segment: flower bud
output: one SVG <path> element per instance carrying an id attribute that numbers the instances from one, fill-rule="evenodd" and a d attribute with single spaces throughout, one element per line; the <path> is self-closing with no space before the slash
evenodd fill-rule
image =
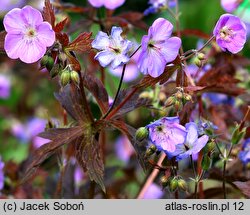
<path id="1" fill-rule="evenodd" d="M 67 59 L 67 55 L 66 54 L 62 52 L 62 53 L 59 54 L 58 57 L 61 62 L 65 62 Z"/>
<path id="2" fill-rule="evenodd" d="M 209 152 L 213 151 L 216 145 L 214 141 L 212 140 L 213 141 L 208 142 L 205 147 L 204 150 L 205 152 Z"/>
<path id="3" fill-rule="evenodd" d="M 182 106 L 182 102 L 177 100 L 176 99 L 174 106 L 176 110 L 180 110 L 180 109 Z"/>
<path id="4" fill-rule="evenodd" d="M 175 94 L 175 97 L 178 99 L 182 99 L 183 97 L 183 93 L 181 91 L 177 91 Z"/>
<path id="5" fill-rule="evenodd" d="M 202 61 L 200 59 L 196 58 L 194 60 L 194 64 L 199 67 L 203 66 L 202 65 Z"/>
<path id="6" fill-rule="evenodd" d="M 78 72 L 74 71 L 71 71 L 70 74 L 70 78 L 75 84 L 79 84 L 80 81 Z"/>
<path id="7" fill-rule="evenodd" d="M 139 98 L 145 99 L 149 99 L 152 100 L 153 98 L 153 94 L 147 91 L 142 92 L 139 96 Z"/>
<path id="8" fill-rule="evenodd" d="M 64 70 L 61 75 L 60 80 L 63 87 L 64 87 L 69 83 L 71 76 L 70 78 L 71 74 L 70 76 L 70 71 L 66 70 Z"/>
<path id="9" fill-rule="evenodd" d="M 154 154 L 157 150 L 156 146 L 154 145 L 150 145 L 150 146 L 147 150 L 145 155 L 147 156 L 145 157 L 149 157 Z"/>
<path id="10" fill-rule="evenodd" d="M 41 60 L 40 63 L 41 67 L 47 66 L 46 65 L 48 61 L 49 56 L 48 55 L 44 55 Z"/>
<path id="11" fill-rule="evenodd" d="M 184 94 L 184 98 L 187 102 L 188 101 L 192 100 L 192 96 L 186 93 Z"/>
<path id="12" fill-rule="evenodd" d="M 197 56 L 198 59 L 202 61 L 203 60 L 205 60 L 205 54 L 203 53 L 199 53 Z"/>
<path id="13" fill-rule="evenodd" d="M 178 179 L 178 188 L 179 188 L 184 191 L 188 190 L 187 189 L 187 185 L 186 181 L 182 179 Z"/>
<path id="14" fill-rule="evenodd" d="M 51 57 L 49 55 L 47 60 L 46 67 L 49 72 L 53 67 L 54 65 L 54 59 Z"/>
<path id="15" fill-rule="evenodd" d="M 51 78 L 52 78 L 56 77 L 59 73 L 60 67 L 58 64 L 55 64 L 52 69 L 51 69 L 49 73 L 50 73 Z"/>
<path id="16" fill-rule="evenodd" d="M 160 102 L 164 102 L 166 100 L 166 96 L 165 93 L 161 92 L 160 92 L 158 96 Z"/>
<path id="17" fill-rule="evenodd" d="M 176 178 L 172 178 L 174 179 L 170 180 L 169 188 L 171 192 L 173 192 L 177 189 L 178 185 L 178 180 Z"/>
<path id="18" fill-rule="evenodd" d="M 149 133 L 147 128 L 145 127 L 141 127 L 138 129 L 137 130 L 135 134 L 136 139 L 137 141 L 141 141 L 148 137 L 148 133 Z"/>
<path id="19" fill-rule="evenodd" d="M 176 99 L 174 96 L 170 96 L 172 97 L 169 97 L 166 101 L 164 105 L 166 106 L 164 107 L 168 107 L 171 106 L 175 103 Z"/>
<path id="20" fill-rule="evenodd" d="M 169 183 L 169 178 L 168 177 L 164 175 L 164 177 L 163 175 L 160 179 L 160 181 L 162 185 L 162 187 L 167 187 Z"/>

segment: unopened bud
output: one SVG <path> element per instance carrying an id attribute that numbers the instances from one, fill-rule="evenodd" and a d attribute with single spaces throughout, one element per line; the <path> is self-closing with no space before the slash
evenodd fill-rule
<path id="1" fill-rule="evenodd" d="M 203 66 L 202 65 L 202 61 L 200 59 L 196 58 L 194 60 L 194 64 L 199 67 Z"/>
<path id="2" fill-rule="evenodd" d="M 146 153 L 146 157 L 149 157 L 154 154 L 157 150 L 157 149 L 155 145 L 151 145 L 147 150 Z"/>
<path id="3" fill-rule="evenodd" d="M 67 55 L 66 54 L 62 52 L 62 53 L 59 54 L 58 57 L 60 61 L 65 62 L 67 59 Z"/>
<path id="4" fill-rule="evenodd" d="M 178 99 L 182 99 L 183 97 L 183 93 L 181 91 L 177 91 L 175 94 L 175 97 Z"/>
<path id="5" fill-rule="evenodd" d="M 149 92 L 146 91 L 142 92 L 139 96 L 139 98 L 146 99 L 151 99 L 152 101 L 153 98 L 151 93 Z"/>
<path id="6" fill-rule="evenodd" d="M 51 57 L 49 55 L 47 60 L 46 67 L 49 72 L 53 67 L 54 65 L 54 59 Z"/>
<path id="7" fill-rule="evenodd" d="M 135 134 L 136 140 L 141 141 L 148 137 L 148 133 L 149 133 L 147 128 L 145 127 L 141 127 L 138 129 L 137 130 Z"/>
<path id="8" fill-rule="evenodd" d="M 205 152 L 210 152 L 214 150 L 216 145 L 214 141 L 213 140 L 209 142 L 208 142 L 205 147 L 204 150 L 205 148 Z"/>
<path id="9" fill-rule="evenodd" d="M 167 187 L 169 183 L 169 178 L 168 177 L 164 175 L 164 177 L 163 175 L 160 179 L 160 181 L 163 187 Z"/>
<path id="10" fill-rule="evenodd" d="M 170 180 L 169 188 L 171 192 L 173 192 L 177 189 L 178 185 L 178 180 L 176 178 L 172 178 L 174 179 Z"/>
<path id="11" fill-rule="evenodd" d="M 205 60 L 205 54 L 203 53 L 199 53 L 197 56 L 198 59 L 202 61 L 203 60 Z"/>
<path id="12" fill-rule="evenodd" d="M 60 67 L 58 64 L 55 64 L 52 69 L 51 69 L 49 73 L 50 73 L 51 78 L 52 78 L 56 77 L 59 73 Z"/>
<path id="13" fill-rule="evenodd" d="M 182 103 L 180 101 L 176 100 L 174 106 L 176 110 L 180 110 L 181 106 L 182 108 Z"/>
<path id="14" fill-rule="evenodd" d="M 71 71 L 70 74 L 70 78 L 75 84 L 79 84 L 80 80 L 78 72 L 74 71 Z"/>
<path id="15" fill-rule="evenodd" d="M 165 107 L 167 107 L 171 106 L 175 103 L 176 99 L 174 96 L 172 96 L 168 98 L 165 103 Z"/>
<path id="16" fill-rule="evenodd" d="M 49 56 L 48 55 L 44 55 L 41 60 L 40 63 L 41 67 L 47 66 L 46 65 L 48 61 Z"/>
<path id="17" fill-rule="evenodd" d="M 161 92 L 160 92 L 158 96 L 160 102 L 164 102 L 166 100 L 166 96 L 165 93 Z"/>
<path id="18" fill-rule="evenodd" d="M 186 181 L 182 179 L 178 179 L 178 188 L 184 191 L 188 190 L 187 189 L 187 185 Z"/>
<path id="19" fill-rule="evenodd" d="M 184 98 L 187 102 L 188 101 L 192 100 L 192 96 L 186 93 L 184 94 Z"/>
<path id="20" fill-rule="evenodd" d="M 63 87 L 67 85 L 69 83 L 71 76 L 70 78 L 71 74 L 70 76 L 70 71 L 66 70 L 64 70 L 61 75 L 60 80 Z"/>

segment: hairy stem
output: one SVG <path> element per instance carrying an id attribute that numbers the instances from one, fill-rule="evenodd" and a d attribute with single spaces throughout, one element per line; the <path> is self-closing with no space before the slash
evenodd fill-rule
<path id="1" fill-rule="evenodd" d="M 139 193 L 137 197 L 137 199 L 143 199 L 144 196 L 146 192 L 157 176 L 159 174 L 160 170 L 158 169 L 154 169 L 149 176 L 146 181 Z M 165 158 L 166 156 L 163 152 L 163 155 L 162 153 L 157 163 L 158 166 L 159 164 L 159 167 Z"/>

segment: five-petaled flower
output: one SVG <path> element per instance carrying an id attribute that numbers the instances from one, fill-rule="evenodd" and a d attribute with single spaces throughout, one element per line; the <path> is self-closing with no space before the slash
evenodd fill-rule
<path id="1" fill-rule="evenodd" d="M 216 38 L 217 43 L 223 51 L 228 51 L 234 54 L 237 53 L 242 50 L 246 41 L 246 38 L 247 32 L 245 24 L 241 21 L 239 17 L 229 14 L 225 14 L 220 17 L 213 31 L 213 34 Z"/>
<path id="2" fill-rule="evenodd" d="M 121 34 L 122 32 L 122 28 L 113 26 L 111 30 L 111 35 L 109 36 L 105 33 L 101 31 L 98 33 L 95 39 L 92 43 L 92 47 L 100 51 L 101 52 L 97 53 L 95 57 L 103 67 L 109 66 L 113 69 L 115 69 L 121 65 L 126 63 L 130 60 L 129 56 L 129 52 L 130 52 L 133 46 L 133 43 L 123 38 L 122 38 Z"/>
<path id="3" fill-rule="evenodd" d="M 185 139 L 184 144 L 180 144 L 176 146 L 176 150 L 171 154 L 168 153 L 169 157 L 171 157 L 176 156 L 176 160 L 180 160 L 190 156 L 193 155 L 195 155 L 200 152 L 202 148 L 204 148 L 207 143 L 209 139 L 210 138 L 206 135 L 198 136 L 198 129 L 197 125 L 193 122 L 190 122 L 185 125 L 187 132 L 187 134 Z"/>
<path id="4" fill-rule="evenodd" d="M 103 6 L 107 8 L 108 9 L 112 10 L 117 9 L 115 8 L 122 6 L 120 5 L 124 4 L 125 0 L 88 0 L 90 4 L 94 7 L 97 7 L 98 8 Z"/>
<path id="5" fill-rule="evenodd" d="M 177 117 L 164 117 L 146 126 L 147 129 L 148 127 L 149 133 L 149 137 L 152 143 L 156 146 L 158 150 L 162 150 L 170 152 L 174 152 L 176 148 L 176 145 L 184 143 L 186 135 L 186 131 L 185 127 L 179 124 L 179 118 Z"/>
<path id="6" fill-rule="evenodd" d="M 12 10 L 6 14 L 3 21 L 5 29 L 7 33 L 5 40 L 4 47 L 7 54 L 11 59 L 15 59 L 20 58 L 20 60 L 26 63 L 33 63 L 37 61 L 43 57 L 46 52 L 46 48 L 54 44 L 55 38 L 55 33 L 52 29 L 51 25 L 47 22 L 44 22 L 41 13 L 37 10 L 30 6 L 26 6 L 21 9 L 17 8 Z"/>
<path id="7" fill-rule="evenodd" d="M 175 0 L 149 0 L 150 7 L 148 8 L 144 11 L 144 15 L 148 15 L 152 13 L 156 13 L 160 11 L 168 8 L 169 6 L 170 8 L 175 6 L 176 4 Z"/>
<path id="8" fill-rule="evenodd" d="M 161 75 L 164 71 L 166 64 L 172 62 L 177 57 L 181 44 L 180 38 L 176 37 L 170 37 L 172 33 L 173 29 L 173 25 L 167 20 L 163 18 L 158 18 L 151 26 L 148 31 L 148 35 L 143 36 L 141 46 L 142 44 L 141 53 L 138 60 L 138 66 L 140 70 L 143 74 L 148 74 L 153 77 L 157 77 Z"/>

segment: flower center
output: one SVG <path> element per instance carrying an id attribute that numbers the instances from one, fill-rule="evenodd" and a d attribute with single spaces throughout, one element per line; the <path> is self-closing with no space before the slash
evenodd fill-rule
<path id="1" fill-rule="evenodd" d="M 36 35 L 36 30 L 33 28 L 31 27 L 27 29 L 26 34 L 25 34 L 27 38 L 31 39 L 35 37 Z"/>
<path id="2" fill-rule="evenodd" d="M 232 30 L 226 26 L 224 26 L 220 31 L 220 36 L 223 40 L 227 41 L 231 39 L 233 39 L 231 38 L 235 35 L 234 34 L 233 30 Z"/>

